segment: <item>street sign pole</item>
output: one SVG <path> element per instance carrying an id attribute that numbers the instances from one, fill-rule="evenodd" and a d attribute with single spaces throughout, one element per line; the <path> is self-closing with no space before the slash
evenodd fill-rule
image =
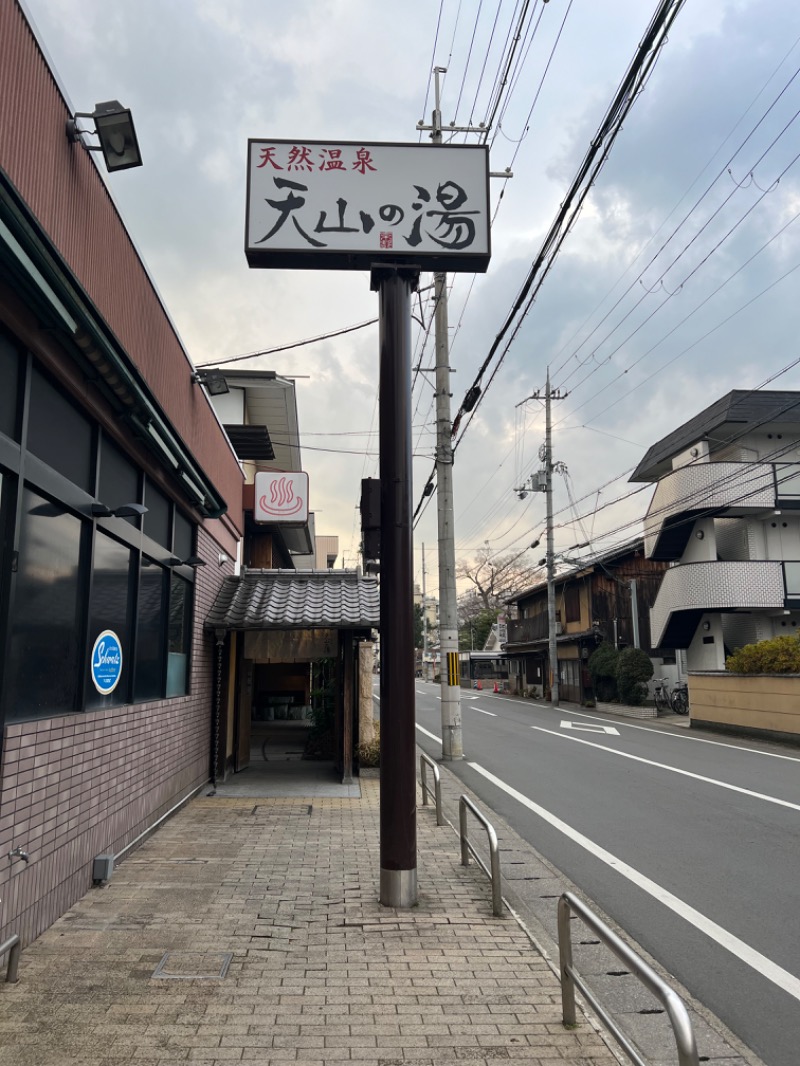
<path id="1" fill-rule="evenodd" d="M 417 878 L 413 598 L 412 482 L 411 332 L 410 293 L 418 286 L 419 270 L 412 267 L 394 267 L 389 264 L 372 269 L 371 287 L 379 291 L 380 349 L 380 402 L 379 435 L 381 499 L 381 581 L 380 585 L 381 657 L 380 904 L 401 909 L 415 907 L 418 897 Z"/>
<path id="2" fill-rule="evenodd" d="M 417 290 L 420 270 L 479 273 L 487 270 L 491 255 L 488 146 L 459 144 L 432 150 L 417 144 L 250 138 L 248 146 L 245 252 L 250 267 L 276 269 L 371 270 L 371 289 L 380 293 L 380 362 L 381 704 L 380 903 L 408 909 L 417 903 L 415 732 L 413 623 L 411 333 L 410 292 Z M 448 655 L 457 688 L 457 653 Z M 295 492 L 286 506 L 295 511 Z"/>

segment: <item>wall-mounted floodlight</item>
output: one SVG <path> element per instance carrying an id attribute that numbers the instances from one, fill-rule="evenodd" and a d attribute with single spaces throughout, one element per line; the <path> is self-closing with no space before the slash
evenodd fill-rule
<path id="1" fill-rule="evenodd" d="M 142 166 L 142 159 L 130 109 L 124 108 L 117 100 L 98 103 L 92 113 L 76 112 L 74 116 L 67 121 L 67 137 L 74 142 L 80 142 L 87 151 L 102 151 L 107 168 L 110 172 Z M 94 119 L 95 130 L 81 130 L 77 123 L 78 118 Z M 97 136 L 99 140 L 99 145 L 89 145 L 83 139 L 84 135 Z"/>
<path id="2" fill-rule="evenodd" d="M 136 503 L 130 503 L 124 504 L 112 509 L 101 503 L 93 503 L 91 506 L 91 515 L 96 518 L 116 517 L 123 518 L 140 517 L 147 513 L 148 508 L 143 505 Z"/>
<path id="3" fill-rule="evenodd" d="M 184 565 L 189 566 L 195 569 L 206 565 L 206 561 L 195 555 L 193 555 L 183 560 L 179 559 L 176 557 L 171 557 L 166 561 L 166 565 L 170 567 L 175 567 Z"/>
<path id="4" fill-rule="evenodd" d="M 192 381 L 203 386 L 210 395 L 221 395 L 229 393 L 230 389 L 223 372 L 217 369 L 212 370 L 197 370 L 192 375 Z"/>

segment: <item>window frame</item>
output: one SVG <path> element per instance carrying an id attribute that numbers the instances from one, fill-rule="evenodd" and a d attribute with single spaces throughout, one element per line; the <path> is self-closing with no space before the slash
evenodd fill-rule
<path id="1" fill-rule="evenodd" d="M 11 717 L 8 669 L 0 669 L 0 732 L 5 722 L 18 723 L 100 711 L 105 707 L 87 707 L 88 685 L 92 684 L 86 667 L 92 644 L 89 631 L 96 536 L 108 536 L 130 550 L 128 597 L 128 646 L 124 657 L 134 667 L 138 640 L 139 572 L 144 555 L 154 560 L 162 570 L 162 614 L 168 613 L 173 573 L 187 584 L 187 655 L 185 692 L 168 697 L 169 625 L 165 622 L 161 637 L 161 682 L 158 696 L 135 698 L 134 669 L 125 672 L 123 696 L 114 706 L 171 700 L 192 695 L 192 655 L 195 631 L 195 569 L 185 566 L 170 568 L 166 564 L 173 554 L 176 527 L 181 521 L 190 523 L 192 543 L 196 546 L 199 526 L 195 519 L 152 477 L 159 467 L 143 467 L 97 416 L 71 398 L 72 405 L 90 425 L 92 465 L 90 489 L 99 492 L 103 448 L 107 441 L 128 461 L 137 473 L 138 499 L 128 502 L 142 502 L 148 480 L 169 503 L 168 544 L 157 543 L 143 532 L 140 519 L 92 517 L 91 508 L 100 499 L 55 470 L 27 448 L 32 369 L 58 388 L 64 388 L 49 366 L 34 356 L 14 335 L 3 329 L 2 334 L 19 353 L 18 405 L 15 440 L 0 432 L 0 563 L 11 557 L 13 564 L 0 566 L 0 652 L 6 662 L 14 630 L 17 577 L 16 561 L 26 547 L 21 543 L 22 501 L 27 488 L 81 521 L 77 600 L 77 683 L 72 708 L 46 715 L 31 713 Z"/>

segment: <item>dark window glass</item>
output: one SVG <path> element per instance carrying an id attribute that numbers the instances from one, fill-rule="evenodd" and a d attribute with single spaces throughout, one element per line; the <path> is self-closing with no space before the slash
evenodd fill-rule
<path id="1" fill-rule="evenodd" d="M 168 626 L 168 656 L 166 693 L 167 697 L 183 695 L 188 692 L 188 668 L 189 664 L 191 609 L 191 585 L 176 574 L 171 574 Z"/>
<path id="2" fill-rule="evenodd" d="M 74 710 L 78 683 L 79 656 L 82 652 L 79 587 L 79 575 L 82 522 L 26 488 L 23 494 L 19 556 L 12 623 L 9 662 L 7 719 L 20 719 L 49 716 Z"/>
<path id="3" fill-rule="evenodd" d="M 18 350 L 5 335 L 0 334 L 0 393 L 0 432 L 15 440 L 19 440 L 18 431 L 19 383 L 21 359 Z"/>
<path id="4" fill-rule="evenodd" d="M 101 443 L 99 482 L 97 497 L 100 502 L 113 509 L 123 504 L 140 502 L 139 473 L 137 468 L 110 439 L 104 436 Z M 139 518 L 128 518 L 131 524 L 138 525 Z"/>
<path id="5" fill-rule="evenodd" d="M 149 509 L 144 517 L 144 534 L 167 549 L 171 547 L 170 532 L 170 524 L 171 506 L 170 501 L 148 480 L 146 481 L 144 505 Z"/>
<path id="6" fill-rule="evenodd" d="M 193 527 L 192 523 L 176 510 L 175 515 L 174 540 L 173 549 L 176 556 L 182 560 L 188 558 L 194 553 L 193 538 Z"/>
<path id="7" fill-rule="evenodd" d="M 4 474 L 0 468 L 0 635 L 2 635 L 4 622 L 8 617 L 8 596 L 11 576 L 7 564 L 7 554 L 11 549 L 10 525 L 11 521 L 11 510 L 15 481 Z M 4 685 L 5 663 L 4 658 L 0 655 L 0 694 L 2 694 Z"/>
<path id="8" fill-rule="evenodd" d="M 143 557 L 139 575 L 139 595 L 136 618 L 137 632 L 136 644 L 135 699 L 139 701 L 162 698 L 164 689 L 165 637 L 164 589 L 167 572 L 159 565 Z"/>
<path id="9" fill-rule="evenodd" d="M 566 588 L 564 594 L 565 622 L 580 622 L 581 618 L 580 611 L 580 587 L 572 585 Z"/>
<path id="10" fill-rule="evenodd" d="M 88 656 L 86 667 L 86 708 L 113 706 L 126 702 L 130 671 L 129 608 L 130 562 L 131 550 L 97 530 L 95 538 L 89 617 L 88 648 L 90 652 L 98 636 L 107 629 L 113 631 L 119 640 L 122 650 L 122 673 L 116 688 L 106 695 L 101 694 L 93 683 Z"/>
<path id="11" fill-rule="evenodd" d="M 31 378 L 29 422 L 27 445 L 31 452 L 69 480 L 93 495 L 94 479 L 92 437 L 92 424 L 59 392 L 57 387 L 34 368 Z"/>

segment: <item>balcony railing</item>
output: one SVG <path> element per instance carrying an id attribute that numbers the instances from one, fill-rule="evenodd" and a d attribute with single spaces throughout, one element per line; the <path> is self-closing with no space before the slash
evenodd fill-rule
<path id="1" fill-rule="evenodd" d="M 507 647 L 511 645 L 531 643 L 547 639 L 548 635 L 548 614 L 544 612 L 533 617 L 508 622 L 508 628 Z"/>
<path id="2" fill-rule="evenodd" d="M 800 562 L 760 561 L 706 561 L 679 565 L 665 571 L 660 590 L 650 613 L 653 647 L 687 647 L 691 641 L 700 617 L 705 612 L 731 612 L 739 610 L 764 610 L 785 608 L 787 599 L 800 596 Z"/>
<path id="3" fill-rule="evenodd" d="M 644 521 L 645 555 L 651 559 L 680 559 L 690 535 L 693 519 L 700 515 L 743 515 L 775 508 L 780 502 L 800 502 L 800 464 L 714 462 L 690 464 L 677 469 L 660 480 Z"/>

